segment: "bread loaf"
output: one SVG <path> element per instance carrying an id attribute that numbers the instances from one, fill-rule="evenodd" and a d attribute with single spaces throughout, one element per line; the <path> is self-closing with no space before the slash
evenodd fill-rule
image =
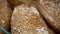
<path id="1" fill-rule="evenodd" d="M 60 32 L 60 0 L 41 0 L 37 2 L 36 3 L 37 8 L 45 20 L 46 22 L 51 28 L 52 29 L 57 32 Z"/>
<path id="2" fill-rule="evenodd" d="M 25 4 L 21 4 L 23 5 L 20 5 L 14 8 L 14 9 L 11 20 L 11 30 L 12 34 L 56 34 L 50 29 L 49 29 L 44 21 L 35 7 L 26 5 Z"/>
<path id="3" fill-rule="evenodd" d="M 11 13 L 12 15 L 11 10 L 6 0 L 0 0 L 0 23 L 8 32 L 10 25 L 10 23 Z M 0 34 L 4 34 L 4 33 L 0 28 Z"/>

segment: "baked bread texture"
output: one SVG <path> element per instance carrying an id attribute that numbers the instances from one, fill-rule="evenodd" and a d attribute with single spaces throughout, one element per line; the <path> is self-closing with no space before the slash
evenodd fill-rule
<path id="1" fill-rule="evenodd" d="M 57 32 L 60 32 L 60 0 L 41 0 L 35 3 L 35 4 L 37 8 L 43 17 L 46 22 L 51 28 L 52 29 Z"/>
<path id="2" fill-rule="evenodd" d="M 35 7 L 26 5 L 25 4 L 21 4 L 23 5 L 20 5 L 14 8 L 14 9 L 11 20 L 11 30 L 12 34 L 55 34 L 52 30 L 48 28 L 46 24 L 40 15 L 38 11 Z"/>
<path id="3" fill-rule="evenodd" d="M 6 0 L 0 0 L 0 24 L 8 31 L 10 27 L 10 23 L 11 15 L 12 13 L 10 8 Z M 4 33 L 0 28 L 0 34 L 4 34 Z"/>

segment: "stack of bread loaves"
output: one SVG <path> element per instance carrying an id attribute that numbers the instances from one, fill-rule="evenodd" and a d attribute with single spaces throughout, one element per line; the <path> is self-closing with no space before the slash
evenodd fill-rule
<path id="1" fill-rule="evenodd" d="M 0 25 L 2 25 L 2 26 L 0 26 L 0 34 L 10 34 L 9 32 L 11 32 L 11 34 L 56 34 L 57 33 L 57 34 L 60 34 L 60 0 L 0 0 Z M 2 29 L 1 27 L 3 27 Z M 10 26 L 12 26 L 10 27 Z M 5 31 L 5 30 L 7 30 Z M 10 29 L 11 28 L 11 29 Z"/>

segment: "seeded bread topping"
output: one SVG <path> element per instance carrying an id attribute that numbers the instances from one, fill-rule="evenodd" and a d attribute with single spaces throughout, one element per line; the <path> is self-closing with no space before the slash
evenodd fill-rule
<path id="1" fill-rule="evenodd" d="M 13 11 L 12 19 L 11 20 L 11 24 L 12 28 L 11 26 L 12 31 L 11 29 L 12 34 L 55 34 L 53 33 L 49 33 L 53 31 L 49 31 L 49 28 L 48 30 L 47 26 L 40 15 L 39 14 L 39 13 L 36 8 L 32 7 L 34 6 L 28 7 L 29 6 L 22 4 L 24 5 L 20 5 L 14 8 L 16 9 Z"/>

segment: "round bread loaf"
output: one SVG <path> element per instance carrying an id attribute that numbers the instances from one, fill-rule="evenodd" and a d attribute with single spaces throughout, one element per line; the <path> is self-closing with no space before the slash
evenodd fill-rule
<path id="1" fill-rule="evenodd" d="M 35 7 L 26 5 L 25 4 L 21 4 L 23 5 L 20 5 L 14 8 L 14 9 L 11 20 L 11 30 L 12 34 L 56 34 L 50 29 L 49 29 L 44 21 Z"/>

